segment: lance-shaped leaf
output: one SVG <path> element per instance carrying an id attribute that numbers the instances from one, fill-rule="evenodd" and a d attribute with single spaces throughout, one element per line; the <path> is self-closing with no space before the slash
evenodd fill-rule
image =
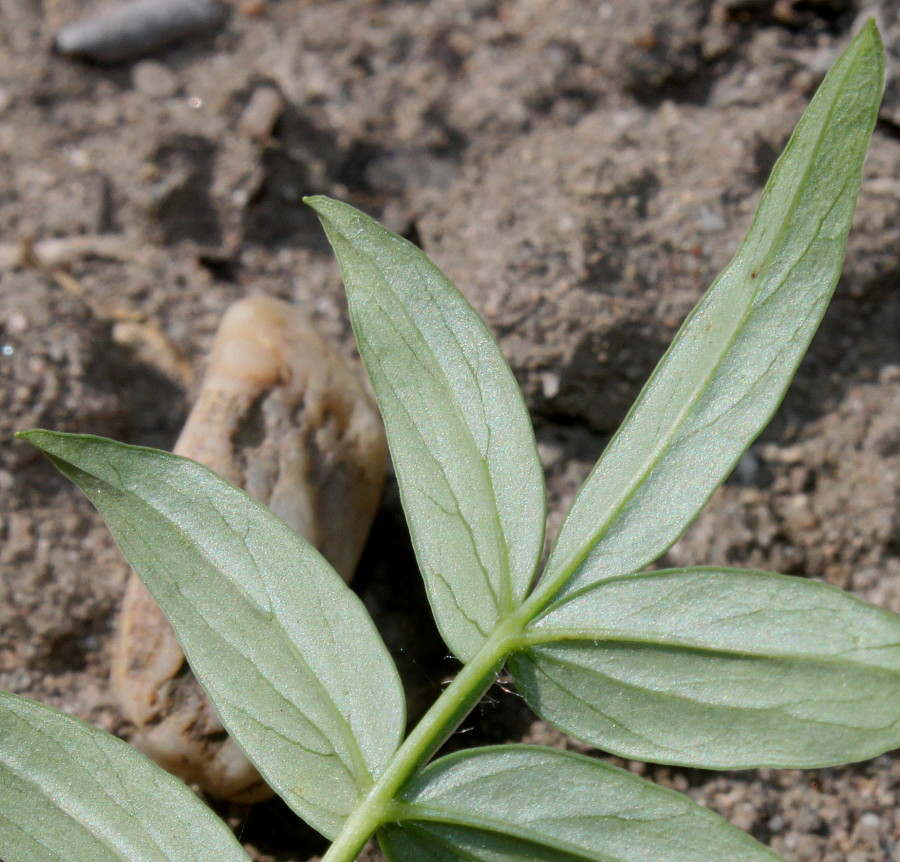
<path id="1" fill-rule="evenodd" d="M 404 700 L 396 670 L 364 606 L 316 550 L 266 508 L 201 465 L 167 453 L 120 444 L 101 438 L 34 431 L 20 435 L 44 451 L 62 472 L 78 484 L 102 514 L 128 560 L 171 621 L 195 675 L 208 692 L 223 723 L 273 789 L 313 827 L 331 838 L 396 749 L 404 727 Z"/>
<path id="2" fill-rule="evenodd" d="M 721 862 L 772 862 L 779 857 L 718 816 L 677 793 L 591 758 L 552 749 L 529 746 L 504 746 L 466 751 L 441 759 L 425 769 L 402 794 L 396 808 L 396 822 L 379 831 L 379 841 L 391 862 L 637 862 Z"/>
<path id="3" fill-rule="evenodd" d="M 861 168 L 881 97 L 884 57 L 877 29 L 871 20 L 835 64 L 804 114 L 764 190 L 753 224 L 739 251 L 688 318 L 574 502 L 562 529 L 540 588 L 549 599 L 561 586 L 565 594 L 607 577 L 637 571 L 661 555 L 685 529 L 776 410 L 824 312 L 839 275 L 859 187 Z"/>
<path id="4" fill-rule="evenodd" d="M 700 568 L 652 572 L 606 580 L 571 596 L 528 627 L 524 640 L 531 645 L 510 659 L 510 669 L 532 709 L 571 735 L 624 757 L 707 768 L 819 767 L 866 759 L 900 745 L 900 617 L 829 586 L 800 578 L 744 570 Z"/>
<path id="5" fill-rule="evenodd" d="M 529 588 L 542 548 L 545 513 L 543 478 L 530 421 L 515 379 L 486 327 L 461 294 L 419 249 L 349 206 L 317 196 L 306 201 L 318 212 L 342 268 L 354 331 L 382 413 L 412 539 L 437 623 L 447 644 L 461 660 L 469 659 L 498 620 L 519 604 Z"/>
<path id="6" fill-rule="evenodd" d="M 0 691 L 0 857 L 8 862 L 250 862 L 248 858 L 225 825 L 180 781 L 167 774 L 121 740 L 52 709 Z"/>

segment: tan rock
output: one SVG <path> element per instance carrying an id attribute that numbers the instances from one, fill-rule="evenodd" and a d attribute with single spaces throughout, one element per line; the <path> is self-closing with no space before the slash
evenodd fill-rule
<path id="1" fill-rule="evenodd" d="M 382 493 L 387 451 L 382 425 L 375 405 L 358 378 L 339 355 L 325 344 L 299 310 L 278 300 L 257 296 L 237 302 L 225 314 L 217 335 L 212 356 L 199 396 L 175 447 L 175 452 L 199 461 L 260 500 L 320 550 L 346 581 L 351 579 L 364 545 Z M 131 742 L 169 771 L 219 797 L 251 803 L 271 795 L 268 788 L 234 742 L 228 738 L 204 692 L 188 669 L 172 628 L 139 580 L 132 574 L 124 599 L 112 665 L 112 684 L 124 715 L 137 727 Z"/>

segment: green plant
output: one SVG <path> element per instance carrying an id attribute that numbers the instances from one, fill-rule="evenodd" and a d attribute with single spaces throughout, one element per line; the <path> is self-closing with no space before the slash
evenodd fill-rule
<path id="1" fill-rule="evenodd" d="M 168 454 L 92 437 L 33 431 L 22 434 L 84 490 L 106 519 L 123 551 L 174 624 L 193 669 L 211 696 L 224 724 L 279 795 L 303 818 L 332 841 L 326 862 L 351 861 L 373 833 L 395 862 L 510 862 L 772 860 L 776 855 L 701 806 L 598 760 L 534 746 L 482 747 L 429 762 L 505 666 L 534 711 L 576 738 L 625 757 L 705 768 L 816 767 L 864 759 L 900 745 L 900 618 L 818 582 L 753 571 L 709 568 L 645 571 L 680 535 L 775 411 L 820 320 L 837 279 L 881 90 L 883 59 L 878 31 L 870 21 L 829 73 L 773 172 L 748 235 L 730 264 L 690 315 L 571 508 L 540 581 L 534 578 L 542 552 L 545 515 L 543 476 L 523 399 L 496 345 L 476 313 L 419 250 L 344 204 L 312 198 L 343 269 L 354 330 L 381 407 L 412 539 L 438 627 L 463 669 L 404 741 L 404 698 L 393 663 L 360 601 L 312 548 L 263 507 L 201 466 Z M 6 860 L 236 860 L 247 858 L 232 836 L 186 789 L 118 740 L 42 706 L 4 694 L 0 700 L 0 854 Z"/>

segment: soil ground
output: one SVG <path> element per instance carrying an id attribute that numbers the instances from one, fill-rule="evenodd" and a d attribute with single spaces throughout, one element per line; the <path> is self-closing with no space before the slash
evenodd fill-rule
<path id="1" fill-rule="evenodd" d="M 322 193 L 354 203 L 421 245 L 463 290 L 494 330 L 528 396 L 551 491 L 551 531 L 686 313 L 737 246 L 769 170 L 813 91 L 863 15 L 876 14 L 883 26 L 891 62 L 886 100 L 871 148 L 845 271 L 822 329 L 772 425 L 667 558 L 673 564 L 728 563 L 824 580 L 900 613 L 900 430 L 900 4 L 894 0 L 263 0 L 237 3 L 223 29 L 136 61 L 106 68 L 53 55 L 53 33 L 97 7 L 86 0 L 0 0 L 0 457 L 0 687 L 34 697 L 128 737 L 107 690 L 109 643 L 127 569 L 107 532 L 84 498 L 11 433 L 32 426 L 93 433 L 169 449 L 179 433 L 217 321 L 230 301 L 257 291 L 300 302 L 326 335 L 354 355 L 336 266 L 302 195 Z M 627 764 L 634 771 L 690 794 L 794 862 L 900 861 L 900 760 L 887 754 L 871 762 L 828 770 L 718 773 Z M 415 706 L 431 698 L 453 667 L 428 624 L 395 489 L 390 487 L 356 582 L 398 656 Z M 321 841 L 275 802 L 251 808 L 218 806 L 258 859 L 307 861 L 323 851 Z M 577 748 L 527 713 L 515 695 L 498 686 L 461 733 L 460 744 L 524 739 Z"/>

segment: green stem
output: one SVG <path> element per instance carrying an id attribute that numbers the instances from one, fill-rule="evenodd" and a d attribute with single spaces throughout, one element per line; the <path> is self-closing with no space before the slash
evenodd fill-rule
<path id="1" fill-rule="evenodd" d="M 526 620 L 517 612 L 497 625 L 476 654 L 435 702 L 401 746 L 369 792 L 346 821 L 341 831 L 323 858 L 321 862 L 352 862 L 376 830 L 391 819 L 395 797 L 414 772 L 432 757 L 481 699 L 495 679 Z"/>

